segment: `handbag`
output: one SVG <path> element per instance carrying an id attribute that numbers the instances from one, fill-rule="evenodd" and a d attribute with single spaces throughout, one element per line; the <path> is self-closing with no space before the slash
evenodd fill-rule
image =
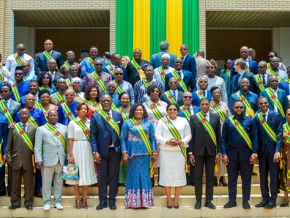
<path id="1" fill-rule="evenodd" d="M 63 166 L 62 172 L 62 176 L 61 178 L 65 180 L 70 179 L 74 180 L 78 180 L 79 178 L 79 170 L 78 166 L 77 166 L 73 164 L 67 164 L 67 166 Z"/>

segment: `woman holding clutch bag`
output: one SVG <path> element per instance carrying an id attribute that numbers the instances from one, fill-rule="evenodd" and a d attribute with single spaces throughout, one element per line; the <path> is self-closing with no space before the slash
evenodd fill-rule
<path id="1" fill-rule="evenodd" d="M 90 139 L 90 133 L 89 129 L 90 125 L 90 121 L 86 117 L 89 110 L 88 104 L 82 101 L 76 108 L 77 118 L 71 121 L 68 126 L 69 153 L 69 163 L 78 166 L 79 170 L 79 180 L 67 180 L 67 184 L 74 185 L 74 189 L 76 197 L 75 205 L 76 209 L 80 209 L 81 207 L 86 209 L 88 208 L 86 200 L 88 188 L 88 186 L 97 183 L 96 177 L 95 175 L 94 164 L 91 147 L 89 139 Z M 83 195 L 82 200 L 80 200 L 79 193 L 79 186 L 83 186 Z"/>

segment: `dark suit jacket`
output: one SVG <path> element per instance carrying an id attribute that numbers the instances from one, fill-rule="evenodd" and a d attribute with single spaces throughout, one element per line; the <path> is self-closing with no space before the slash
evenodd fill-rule
<path id="1" fill-rule="evenodd" d="M 183 99 L 182 101 L 183 93 L 184 92 L 178 91 L 177 104 L 180 106 L 184 105 L 183 104 Z M 163 101 L 165 101 L 168 105 L 170 102 L 169 100 L 166 96 L 164 92 L 160 97 L 160 100 Z"/>
<path id="2" fill-rule="evenodd" d="M 258 153 L 260 155 L 264 155 L 266 151 L 271 156 L 269 157 L 273 157 L 276 151 L 280 152 L 283 138 L 283 125 L 282 118 L 280 114 L 271 110 L 269 110 L 267 121 L 266 121 L 275 133 L 276 133 L 277 137 L 277 142 L 275 143 L 269 136 L 264 129 L 259 119 L 257 114 L 254 119 L 257 127 L 258 137 L 259 146 Z"/>
<path id="3" fill-rule="evenodd" d="M 184 75 L 183 81 L 188 89 L 188 91 L 190 86 L 192 91 L 195 87 L 194 79 L 193 78 L 191 72 L 184 70 L 182 70 L 182 71 Z M 168 83 L 170 78 L 174 76 L 173 75 L 172 73 L 168 73 L 167 75 L 166 73 L 165 80 L 165 91 L 168 91 L 169 89 Z M 183 90 L 179 84 L 178 86 L 178 90 L 183 92 Z"/>
<path id="4" fill-rule="evenodd" d="M 35 74 L 38 75 L 43 71 L 48 71 L 47 64 L 47 59 L 44 55 L 43 53 L 38 53 L 35 62 Z M 60 69 L 60 68 L 64 63 L 61 53 L 53 50 L 52 53 L 52 58 L 56 60 L 58 68 Z"/>
<path id="5" fill-rule="evenodd" d="M 136 69 L 131 62 L 129 62 L 126 67 L 126 71 L 128 79 L 128 81 L 134 88 L 135 83 L 140 80 L 139 72 Z M 148 61 L 141 59 L 141 60 L 137 62 L 140 66 L 142 68 L 146 63 L 147 65 Z"/>
<path id="6" fill-rule="evenodd" d="M 289 95 L 290 95 L 289 83 L 285 81 L 281 81 L 281 83 L 280 81 L 278 86 L 279 88 L 284 90 L 285 92 L 286 90 L 286 94 Z"/>
<path id="7" fill-rule="evenodd" d="M 181 69 L 188 71 L 190 71 L 192 74 L 194 81 L 195 85 L 196 83 L 196 62 L 194 57 L 193 57 L 189 54 L 188 53 L 185 59 L 183 59 L 183 68 Z"/>
<path id="8" fill-rule="evenodd" d="M 189 143 L 189 152 L 192 152 L 194 156 L 195 155 L 199 156 L 203 156 L 204 154 L 205 149 L 207 149 L 207 151 L 210 156 L 214 156 L 219 152 L 221 151 L 221 136 L 220 119 L 218 115 L 217 114 L 209 113 L 210 119 L 210 121 L 209 121 L 213 128 L 216 136 L 217 143 L 217 147 L 216 147 L 209 134 L 197 117 L 196 115 L 191 116 L 190 120 L 190 124 L 192 137 L 191 141 Z"/>
<path id="9" fill-rule="evenodd" d="M 110 141 L 110 137 L 112 137 L 112 141 L 114 148 L 116 152 L 120 152 L 121 151 L 119 138 L 115 130 L 112 129 L 112 136 L 110 131 L 111 127 L 110 126 L 99 113 L 96 113 L 92 115 L 90 125 L 90 137 L 92 149 L 92 152 L 98 152 L 102 157 L 106 157 L 109 151 Z M 122 128 L 123 121 L 121 113 L 112 110 L 112 116 L 115 121 L 119 127 L 121 132 L 121 126 Z"/>
<path id="10" fill-rule="evenodd" d="M 168 66 L 173 67 L 174 67 L 174 60 L 175 60 L 177 56 L 174 54 L 172 54 L 167 51 L 162 51 L 158 53 L 152 55 L 151 58 L 150 64 L 154 67 L 154 69 L 161 66 L 162 55 L 166 53 L 169 54 L 170 58 L 170 65 Z"/>
<path id="11" fill-rule="evenodd" d="M 236 91 L 240 90 L 239 77 L 241 75 L 237 75 L 233 77 L 230 90 L 230 95 L 233 95 L 231 94 L 238 92 Z M 248 78 L 250 82 L 250 85 L 249 90 L 255 93 L 256 93 L 256 88 L 254 82 L 254 80 L 252 74 L 245 72 L 242 78 L 242 79 L 244 78 Z"/>
<path id="12" fill-rule="evenodd" d="M 252 79 L 254 79 L 255 87 L 255 92 L 259 97 L 261 90 L 260 92 L 259 86 L 255 78 Z M 268 76 L 266 80 L 266 85 L 263 86 L 266 88 L 270 87 L 269 86 L 269 79 L 271 75 L 270 75 L 267 73 L 266 73 Z M 280 87 L 280 83 L 281 83 L 280 81 L 279 85 Z"/>
<path id="13" fill-rule="evenodd" d="M 123 80 L 128 81 L 127 72 L 126 74 L 126 69 L 121 65 L 119 65 L 118 68 L 121 68 L 123 72 Z M 112 80 L 114 80 L 114 77 L 110 72 L 106 66 L 104 66 L 102 70 L 112 76 Z"/>
<path id="14" fill-rule="evenodd" d="M 196 91 L 195 89 L 192 93 L 193 98 L 192 105 L 199 107 L 200 105 L 200 100 L 196 93 Z M 210 90 L 206 90 L 207 94 L 207 98 L 208 98 L 210 102 L 212 98 Z"/>
<path id="15" fill-rule="evenodd" d="M 193 105 L 192 104 L 194 114 L 196 114 L 202 110 L 199 109 L 201 108 Z M 182 109 L 179 109 L 178 116 L 186 118 L 185 114 L 180 110 Z"/>
<path id="16" fill-rule="evenodd" d="M 7 162 L 12 161 L 13 164 L 12 167 L 13 170 L 20 170 L 22 166 L 24 170 L 32 170 L 33 168 L 32 159 L 32 155 L 33 153 L 28 147 L 23 140 L 16 131 L 14 127 L 13 129 L 9 129 L 8 139 L 7 146 L 6 154 L 7 156 Z M 37 128 L 37 127 L 30 123 L 28 125 L 28 129 L 27 133 L 30 138 L 32 140 L 33 146 L 35 143 L 35 136 Z"/>
<path id="17" fill-rule="evenodd" d="M 249 60 L 249 64 L 250 72 L 254 73 L 252 74 L 256 74 L 260 73 L 258 71 L 258 67 L 257 62 L 250 59 Z M 235 61 L 235 59 L 232 63 L 231 68 L 231 82 L 233 78 L 233 77 L 239 73 L 237 71 L 236 73 L 234 67 Z"/>
<path id="18" fill-rule="evenodd" d="M 53 83 L 56 87 L 57 81 L 59 78 L 64 78 L 64 75 L 59 72 L 56 72 L 56 73 L 54 77 Z"/>

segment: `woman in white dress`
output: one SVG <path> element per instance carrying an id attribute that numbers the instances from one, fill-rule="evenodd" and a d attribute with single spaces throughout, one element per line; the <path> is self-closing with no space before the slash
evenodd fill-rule
<path id="1" fill-rule="evenodd" d="M 90 129 L 90 121 L 86 117 L 89 110 L 88 104 L 82 101 L 76 108 L 77 118 L 69 123 L 68 128 L 69 152 L 69 163 L 74 164 L 79 167 L 79 180 L 67 180 L 67 184 L 74 185 L 74 190 L 76 197 L 75 205 L 77 209 L 83 208 L 87 209 L 88 208 L 86 200 L 88 188 L 88 186 L 97 183 L 94 167 L 94 163 L 92 154 L 91 145 L 89 140 L 90 136 L 89 127 Z M 80 200 L 79 193 L 79 186 L 83 186 L 83 193 L 82 200 Z"/>
<path id="2" fill-rule="evenodd" d="M 175 187 L 174 207 L 177 208 L 179 207 L 178 201 L 182 186 L 186 185 L 186 158 L 186 148 L 188 147 L 188 143 L 191 139 L 191 132 L 189 124 L 186 118 L 181 117 L 177 116 L 179 109 L 178 105 L 174 103 L 170 103 L 166 108 L 168 115 L 160 120 L 157 125 L 155 135 L 156 139 L 159 143 L 160 153 L 160 172 L 159 185 L 164 186 L 167 197 L 167 207 L 172 209 L 171 187 Z"/>

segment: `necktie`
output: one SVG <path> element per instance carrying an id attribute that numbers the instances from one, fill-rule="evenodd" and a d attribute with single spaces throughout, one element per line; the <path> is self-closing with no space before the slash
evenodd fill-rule
<path id="1" fill-rule="evenodd" d="M 203 92 L 204 97 L 206 97 L 205 92 L 205 90 L 201 91 Z"/>
<path id="2" fill-rule="evenodd" d="M 181 59 L 184 60 L 184 56 L 182 56 Z"/>
<path id="3" fill-rule="evenodd" d="M 263 84 L 266 85 L 265 79 L 265 75 L 261 76 L 263 77 L 262 80 L 263 80 Z"/>
<path id="4" fill-rule="evenodd" d="M 173 97 L 175 101 L 176 99 L 176 95 L 175 90 L 171 91 L 173 92 Z"/>
<path id="5" fill-rule="evenodd" d="M 181 74 L 181 73 L 182 72 L 178 71 L 179 76 L 182 80 Z"/>
<path id="6" fill-rule="evenodd" d="M 263 117 L 266 122 L 266 114 L 263 114 Z"/>
<path id="7" fill-rule="evenodd" d="M 192 116 L 191 112 L 190 107 L 187 107 L 187 109 Z"/>
<path id="8" fill-rule="evenodd" d="M 22 124 L 22 126 L 25 133 L 26 131 L 26 124 Z"/>

